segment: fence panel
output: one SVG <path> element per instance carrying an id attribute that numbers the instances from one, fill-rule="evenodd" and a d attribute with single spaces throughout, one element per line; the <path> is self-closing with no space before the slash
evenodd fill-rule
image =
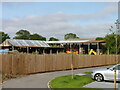
<path id="1" fill-rule="evenodd" d="M 116 59 L 118 60 L 120 59 L 120 55 L 76 55 L 60 54 L 49 54 L 41 55 L 25 54 L 16 54 L 11 55 L 7 54 L 9 55 L 0 55 L 0 67 L 3 67 L 0 70 L 3 70 L 1 71 L 7 74 L 26 74 L 42 72 L 47 72 L 51 71 L 62 70 L 71 69 L 71 65 L 73 62 L 74 68 L 78 68 L 91 67 L 96 66 L 107 65 L 116 64 Z"/>
<path id="2" fill-rule="evenodd" d="M 11 65 L 12 69 L 12 74 L 18 74 L 19 73 L 19 69 L 18 65 L 20 57 L 19 59 L 19 55 L 12 55 L 12 67 Z"/>
<path id="3" fill-rule="evenodd" d="M 12 72 L 12 55 L 2 55 L 2 73 L 4 70 L 4 73 L 11 74 Z"/>

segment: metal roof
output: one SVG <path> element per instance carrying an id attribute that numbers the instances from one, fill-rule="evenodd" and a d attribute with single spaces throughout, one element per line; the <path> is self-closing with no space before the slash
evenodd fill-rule
<path id="1" fill-rule="evenodd" d="M 12 46 L 10 45 L 21 47 L 51 47 L 47 44 L 64 44 L 69 43 L 67 44 L 72 43 L 89 43 L 102 42 L 106 42 L 103 40 L 98 40 L 100 41 L 92 40 L 80 40 L 74 41 L 76 40 L 72 41 L 71 40 L 69 41 L 46 41 L 32 40 L 25 40 L 11 39 L 7 39 L 7 40 L 2 43 L 4 44 L 0 44 L 0 46 Z M 7 44 L 5 43 L 8 42 L 12 45 Z"/>
<path id="2" fill-rule="evenodd" d="M 67 43 L 83 43 L 88 41 L 90 40 L 80 40 L 78 41 L 46 41 L 46 43 L 51 44 L 55 44 L 53 43 L 57 44 L 64 43 L 62 44 Z"/>
<path id="3" fill-rule="evenodd" d="M 89 41 L 85 42 L 87 43 L 96 43 L 105 42 L 105 40 L 91 40 Z"/>
<path id="4" fill-rule="evenodd" d="M 45 41 L 33 40 L 25 40 L 11 39 L 7 39 L 7 40 L 11 45 L 16 46 L 20 46 L 18 47 L 22 46 L 21 47 L 23 46 L 28 47 L 50 47 Z"/>
<path id="5" fill-rule="evenodd" d="M 46 43 L 51 44 L 58 44 L 71 43 L 96 43 L 105 42 L 105 40 L 81 40 L 73 41 L 69 40 L 71 41 L 46 41 Z"/>

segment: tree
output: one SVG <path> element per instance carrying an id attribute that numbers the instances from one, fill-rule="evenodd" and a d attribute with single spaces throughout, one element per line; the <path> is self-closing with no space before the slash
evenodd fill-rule
<path id="1" fill-rule="evenodd" d="M 16 33 L 17 36 L 14 37 L 14 39 L 22 39 L 29 40 L 30 34 L 30 32 L 26 30 L 20 30 L 17 32 Z"/>
<path id="2" fill-rule="evenodd" d="M 9 35 L 7 33 L 1 32 L 0 33 L 0 43 L 1 43 L 7 39 L 10 39 Z"/>
<path id="3" fill-rule="evenodd" d="M 102 37 L 97 37 L 96 40 L 104 40 L 104 38 Z"/>
<path id="4" fill-rule="evenodd" d="M 51 38 L 50 36 L 49 41 L 59 41 L 59 39 L 52 37 Z"/>
<path id="5" fill-rule="evenodd" d="M 37 34 L 30 35 L 30 38 L 28 39 L 33 40 L 39 40 L 46 41 L 46 38 L 41 36 L 42 35 L 40 35 L 36 33 Z"/>
<path id="6" fill-rule="evenodd" d="M 17 36 L 14 37 L 14 39 L 18 39 L 31 40 L 39 40 L 46 41 L 46 38 L 41 36 L 42 35 L 40 35 L 36 33 L 31 35 L 29 31 L 25 30 L 20 30 L 17 32 L 16 33 Z"/>
<path id="7" fill-rule="evenodd" d="M 64 37 L 65 40 L 70 39 L 75 39 L 80 37 L 77 37 L 77 35 L 73 33 L 67 33 L 69 34 L 65 34 Z"/>
<path id="8" fill-rule="evenodd" d="M 118 54 L 120 54 L 120 35 L 117 35 L 113 33 L 112 34 L 106 35 L 105 38 L 106 43 L 105 46 L 109 51 L 110 54 L 115 54 L 116 52 L 116 35 L 117 37 L 117 45 L 118 49 L 117 47 Z"/>

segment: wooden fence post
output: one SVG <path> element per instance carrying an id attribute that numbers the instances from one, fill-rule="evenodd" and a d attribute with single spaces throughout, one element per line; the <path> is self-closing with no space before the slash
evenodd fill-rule
<path id="1" fill-rule="evenodd" d="M 74 79 L 74 69 L 73 58 L 73 51 L 72 54 L 72 62 L 71 66 L 72 72 L 72 79 Z"/>
<path id="2" fill-rule="evenodd" d="M 116 90 L 116 70 L 114 70 L 114 90 Z"/>

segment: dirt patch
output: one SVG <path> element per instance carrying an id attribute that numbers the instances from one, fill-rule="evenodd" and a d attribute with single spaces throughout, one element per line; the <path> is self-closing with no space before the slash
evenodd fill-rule
<path id="1" fill-rule="evenodd" d="M 24 76 L 26 75 L 18 75 L 6 74 L 2 74 L 2 80 L 3 82 L 10 79 L 19 78 Z"/>

